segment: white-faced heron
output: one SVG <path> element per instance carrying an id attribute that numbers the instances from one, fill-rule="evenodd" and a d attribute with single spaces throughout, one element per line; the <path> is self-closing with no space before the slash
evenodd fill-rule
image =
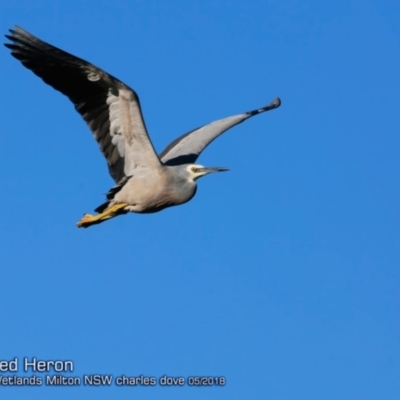
<path id="1" fill-rule="evenodd" d="M 4 45 L 11 50 L 11 54 L 45 82 L 68 97 L 88 125 L 108 163 L 109 171 L 116 184 L 107 194 L 107 201 L 96 209 L 97 215 L 86 214 L 77 224 L 78 227 L 87 227 L 128 212 L 143 213 L 156 212 L 168 207 L 185 203 L 195 195 L 197 187 L 196 180 L 201 177 L 213 172 L 227 171 L 221 167 L 207 168 L 195 163 L 201 152 L 215 139 L 230 128 L 253 116 L 279 107 L 281 103 L 279 97 L 265 107 L 222 119 L 200 127 L 181 136 L 166 147 L 163 152 L 157 155 L 149 138 L 142 115 L 139 99 L 135 91 L 116 78 L 95 66 L 37 38 L 21 28 L 17 27 L 6 37 L 12 42 Z"/>

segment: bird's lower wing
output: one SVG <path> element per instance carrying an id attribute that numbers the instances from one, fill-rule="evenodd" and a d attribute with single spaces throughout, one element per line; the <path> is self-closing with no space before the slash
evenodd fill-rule
<path id="1" fill-rule="evenodd" d="M 164 164 L 169 165 L 179 165 L 189 163 L 194 163 L 202 151 L 214 140 L 223 133 L 234 126 L 248 119 L 253 116 L 276 108 L 280 106 L 281 102 L 279 98 L 276 98 L 275 100 L 265 107 L 219 120 L 191 131 L 181 136 L 166 147 L 159 157 Z"/>

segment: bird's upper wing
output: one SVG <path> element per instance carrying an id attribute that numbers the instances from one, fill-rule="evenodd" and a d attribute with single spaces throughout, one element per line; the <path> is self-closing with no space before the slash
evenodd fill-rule
<path id="1" fill-rule="evenodd" d="M 110 174 L 117 183 L 126 176 L 130 176 L 137 166 L 156 167 L 161 165 L 160 161 L 148 136 L 143 119 L 138 96 L 133 90 L 119 80 L 93 65 L 81 59 L 42 41 L 21 28 L 17 27 L 6 37 L 12 42 L 4 45 L 10 49 L 13 56 L 22 62 L 24 66 L 31 70 L 45 82 L 68 97 L 73 103 L 76 109 L 87 123 L 107 160 Z"/>
<path id="2" fill-rule="evenodd" d="M 277 98 L 268 105 L 262 108 L 222 119 L 203 126 L 189 132 L 181 136 L 168 145 L 159 156 L 162 162 L 167 165 L 177 165 L 189 163 L 194 163 L 202 151 L 215 139 L 220 135 L 229 129 L 238 124 L 253 116 L 276 108 L 280 106 L 281 102 L 279 98 Z"/>

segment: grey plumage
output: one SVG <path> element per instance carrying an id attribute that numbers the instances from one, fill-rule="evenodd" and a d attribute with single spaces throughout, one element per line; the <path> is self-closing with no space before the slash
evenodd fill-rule
<path id="1" fill-rule="evenodd" d="M 167 207 L 184 203 L 193 197 L 197 188 L 195 180 L 209 173 L 223 171 L 227 168 L 208 168 L 194 164 L 202 151 L 215 139 L 227 130 L 253 116 L 280 106 L 280 99 L 276 98 L 272 103 L 265 107 L 219 120 L 186 133 L 175 140 L 158 156 L 155 151 L 147 132 L 141 110 L 139 99 L 135 91 L 116 78 L 86 61 L 46 43 L 17 26 L 7 37 L 11 42 L 6 44 L 14 57 L 48 84 L 68 97 L 88 125 L 108 163 L 109 172 L 117 185 L 107 193 L 107 201 L 95 210 L 101 214 L 92 216 L 87 214 L 78 224 L 79 227 L 86 227 L 127 212 L 149 213 L 159 211 Z"/>

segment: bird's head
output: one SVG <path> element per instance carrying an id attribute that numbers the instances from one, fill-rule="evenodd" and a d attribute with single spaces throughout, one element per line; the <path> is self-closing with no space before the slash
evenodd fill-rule
<path id="1" fill-rule="evenodd" d="M 187 170 L 189 174 L 189 177 L 194 181 L 201 177 L 206 175 L 210 173 L 228 171 L 229 169 L 228 168 L 218 167 L 205 167 L 201 165 L 195 164 L 191 164 L 187 166 Z"/>

